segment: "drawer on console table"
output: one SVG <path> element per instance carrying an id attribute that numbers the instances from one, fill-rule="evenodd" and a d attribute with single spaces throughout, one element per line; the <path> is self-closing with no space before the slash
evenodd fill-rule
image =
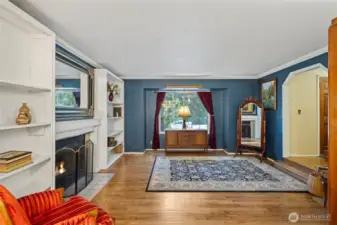
<path id="1" fill-rule="evenodd" d="M 168 149 L 205 149 L 205 151 L 208 147 L 208 135 L 207 130 L 194 130 L 190 129 L 182 130 L 184 129 L 180 130 L 166 130 L 165 133 L 165 148 Z"/>

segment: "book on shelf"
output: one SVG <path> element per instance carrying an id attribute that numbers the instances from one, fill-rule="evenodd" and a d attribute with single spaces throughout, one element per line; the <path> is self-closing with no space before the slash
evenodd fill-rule
<path id="1" fill-rule="evenodd" d="M 27 156 L 23 158 L 21 158 L 16 161 L 15 161 L 8 163 L 0 163 L 0 169 L 11 167 L 15 166 L 28 161 L 32 161 L 32 156 L 30 155 L 28 156 Z"/>
<path id="2" fill-rule="evenodd" d="M 32 160 L 28 160 L 23 162 L 22 162 L 18 164 L 8 167 L 4 168 L 0 168 L 0 173 L 7 173 L 20 168 L 32 163 Z"/>
<path id="3" fill-rule="evenodd" d="M 11 151 L 4 152 L 0 154 L 0 164 L 6 164 L 11 163 L 26 157 L 32 155 L 32 152 L 28 151 L 24 151 L 10 150 Z"/>

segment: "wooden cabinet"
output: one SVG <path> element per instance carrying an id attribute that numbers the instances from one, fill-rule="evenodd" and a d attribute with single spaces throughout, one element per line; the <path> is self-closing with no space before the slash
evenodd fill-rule
<path id="1" fill-rule="evenodd" d="M 171 150 L 169 149 L 180 150 L 199 150 L 197 149 L 207 150 L 208 148 L 208 135 L 207 130 L 195 130 L 188 129 L 184 130 L 166 130 L 165 133 L 165 150 Z"/>

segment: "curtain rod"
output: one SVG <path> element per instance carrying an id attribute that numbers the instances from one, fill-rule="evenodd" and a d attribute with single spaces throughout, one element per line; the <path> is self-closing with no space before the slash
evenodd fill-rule
<path id="1" fill-rule="evenodd" d="M 161 89 L 155 92 L 185 92 L 183 93 L 190 92 L 211 92 L 211 90 L 207 89 Z"/>

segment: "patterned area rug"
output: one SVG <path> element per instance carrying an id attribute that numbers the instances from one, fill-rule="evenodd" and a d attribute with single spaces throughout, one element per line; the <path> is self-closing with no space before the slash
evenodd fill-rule
<path id="1" fill-rule="evenodd" d="M 230 156 L 220 157 L 166 157 L 158 156 L 155 160 L 149 180 L 146 191 L 161 192 L 204 192 L 208 191 L 231 192 L 237 191 L 242 192 L 306 192 L 308 189 L 307 185 L 296 179 L 288 175 L 265 163 L 260 163 L 256 158 L 235 158 Z"/>

